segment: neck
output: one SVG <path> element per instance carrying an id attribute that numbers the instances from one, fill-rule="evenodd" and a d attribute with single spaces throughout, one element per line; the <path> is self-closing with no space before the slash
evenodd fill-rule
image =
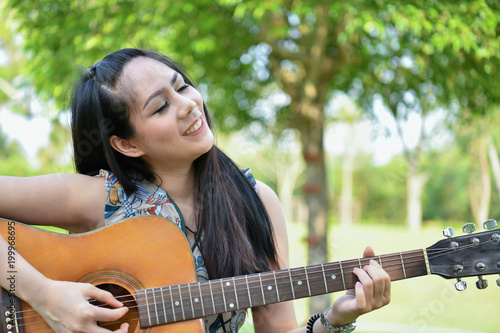
<path id="1" fill-rule="evenodd" d="M 170 197 L 176 201 L 183 202 L 192 201 L 194 189 L 194 169 L 192 165 L 179 168 L 173 170 L 171 169 L 160 169 L 154 170 L 155 178 L 154 183 L 166 191 Z"/>

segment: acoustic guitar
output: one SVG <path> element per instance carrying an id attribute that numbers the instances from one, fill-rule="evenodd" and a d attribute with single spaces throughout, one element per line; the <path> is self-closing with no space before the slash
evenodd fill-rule
<path id="1" fill-rule="evenodd" d="M 42 273 L 51 279 L 90 283 L 111 292 L 130 309 L 126 316 L 116 323 L 103 322 L 99 324 L 111 330 L 117 329 L 124 322 L 130 323 L 129 332 L 146 332 L 157 333 L 204 332 L 203 317 L 235 310 L 249 308 L 344 290 L 352 288 L 357 280 L 352 271 L 354 267 L 362 267 L 374 258 L 388 273 L 393 281 L 434 274 L 447 278 L 457 278 L 456 289 L 464 290 L 466 285 L 460 278 L 479 275 L 478 288 L 484 288 L 488 285 L 481 275 L 500 273 L 500 231 L 492 230 L 472 234 L 473 224 L 467 224 L 464 228 L 469 234 L 453 238 L 452 228 L 444 229 L 446 238 L 425 249 L 383 255 L 370 258 L 363 258 L 212 280 L 198 283 L 189 245 L 184 235 L 174 223 L 159 217 L 148 216 L 135 218 L 81 234 L 60 234 L 8 220 L 0 220 L 0 233 L 9 244 L 9 272 L 10 290 L 3 289 L 0 302 L 0 333 L 30 333 L 53 332 L 50 328 L 30 306 L 15 296 L 15 278 L 20 273 L 16 269 L 16 251 Z M 496 224 L 492 219 L 484 223 L 487 228 L 492 229 Z"/>

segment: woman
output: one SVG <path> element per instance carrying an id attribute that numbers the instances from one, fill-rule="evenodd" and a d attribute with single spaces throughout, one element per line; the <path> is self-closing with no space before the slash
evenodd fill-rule
<path id="1" fill-rule="evenodd" d="M 80 174 L 65 174 L 26 178 L 0 177 L 0 196 L 6 198 L 0 204 L 0 216 L 32 224 L 54 225 L 76 233 L 91 230 L 134 216 L 149 214 L 160 215 L 175 222 L 184 230 L 193 250 L 199 280 L 240 275 L 288 267 L 288 248 L 285 224 L 278 199 L 272 190 L 261 182 L 256 182 L 248 172 L 243 172 L 215 146 L 210 117 L 200 94 L 182 69 L 164 55 L 136 49 L 124 49 L 108 55 L 84 74 L 74 90 L 71 103 L 72 115 L 72 129 L 76 169 Z M 96 321 L 114 321 L 126 314 L 127 308 L 108 293 L 86 284 L 55 281 L 46 278 L 21 258 L 18 262 L 17 295 L 33 306 L 56 332 L 110 332 L 96 325 Z M 372 261 L 365 268 L 353 270 L 359 280 L 354 289 L 339 299 L 317 320 L 319 316 L 312 316 L 307 328 L 297 328 L 292 302 L 287 302 L 253 309 L 255 332 L 349 332 L 357 316 L 387 304 L 390 297 L 390 278 L 376 262 Z M 245 311 L 204 318 L 209 332 L 237 331 L 244 319 Z M 86 301 L 91 298 L 107 303 L 112 309 L 97 308 Z M 2 240 L 2 266 L 6 261 L 6 243 Z M 128 325 L 124 323 L 117 332 L 126 332 Z M 373 256 L 373 251 L 367 247 L 364 256 Z M 0 276 L 3 286 L 7 276 Z M 25 202 L 29 203 L 30 210 L 25 210 Z"/>

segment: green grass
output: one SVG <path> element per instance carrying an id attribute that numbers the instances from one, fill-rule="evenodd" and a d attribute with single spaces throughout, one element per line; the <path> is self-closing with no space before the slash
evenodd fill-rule
<path id="1" fill-rule="evenodd" d="M 484 290 L 476 290 L 474 277 L 464 279 L 469 287 L 463 292 L 456 291 L 454 287 L 455 280 L 448 280 L 434 275 L 393 282 L 392 285 L 392 299 L 390 304 L 383 308 L 360 317 L 357 333 L 387 333 L 391 332 L 404 333 L 490 333 L 499 332 L 497 315 L 500 311 L 500 290 L 495 281 L 500 276 L 487 276 L 489 287 Z M 361 256 L 366 245 L 370 245 L 377 254 L 382 254 L 426 248 L 443 238 L 441 225 L 437 224 L 425 227 L 418 233 L 409 233 L 404 227 L 364 224 L 349 229 L 333 226 L 330 230 L 329 252 L 332 261 L 356 258 Z M 290 247 L 290 262 L 292 267 L 305 265 L 306 246 L 303 239 L 305 232 L 305 224 L 290 224 L 288 228 Z M 296 300 L 295 305 L 298 322 L 303 324 L 309 319 L 308 300 Z M 242 329 L 243 333 L 254 332 L 250 320 Z M 459 225 L 453 225 L 457 234 L 461 234 Z M 332 295 L 332 300 L 344 293 L 340 292 Z"/>

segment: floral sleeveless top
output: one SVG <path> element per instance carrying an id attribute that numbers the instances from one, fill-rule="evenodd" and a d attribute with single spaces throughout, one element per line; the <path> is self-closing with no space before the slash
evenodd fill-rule
<path id="1" fill-rule="evenodd" d="M 168 195 L 166 191 L 155 185 L 147 180 L 136 181 L 137 190 L 130 197 L 126 194 L 116 176 L 110 171 L 101 170 L 99 176 L 105 177 L 105 184 L 108 195 L 105 207 L 105 224 L 108 225 L 122 221 L 128 218 L 146 215 L 153 215 L 163 217 L 173 222 L 186 234 L 186 227 L 181 212 L 173 200 Z M 209 316 L 205 317 L 205 329 L 206 333 L 224 333 L 226 332 L 237 333 L 244 322 L 246 318 L 246 310 L 238 310 L 220 315 Z M 198 281 L 207 281 L 209 277 L 197 242 L 191 248 Z M 257 185 L 250 169 L 244 169 L 244 174 L 250 181 L 253 185 L 257 192 Z"/>

